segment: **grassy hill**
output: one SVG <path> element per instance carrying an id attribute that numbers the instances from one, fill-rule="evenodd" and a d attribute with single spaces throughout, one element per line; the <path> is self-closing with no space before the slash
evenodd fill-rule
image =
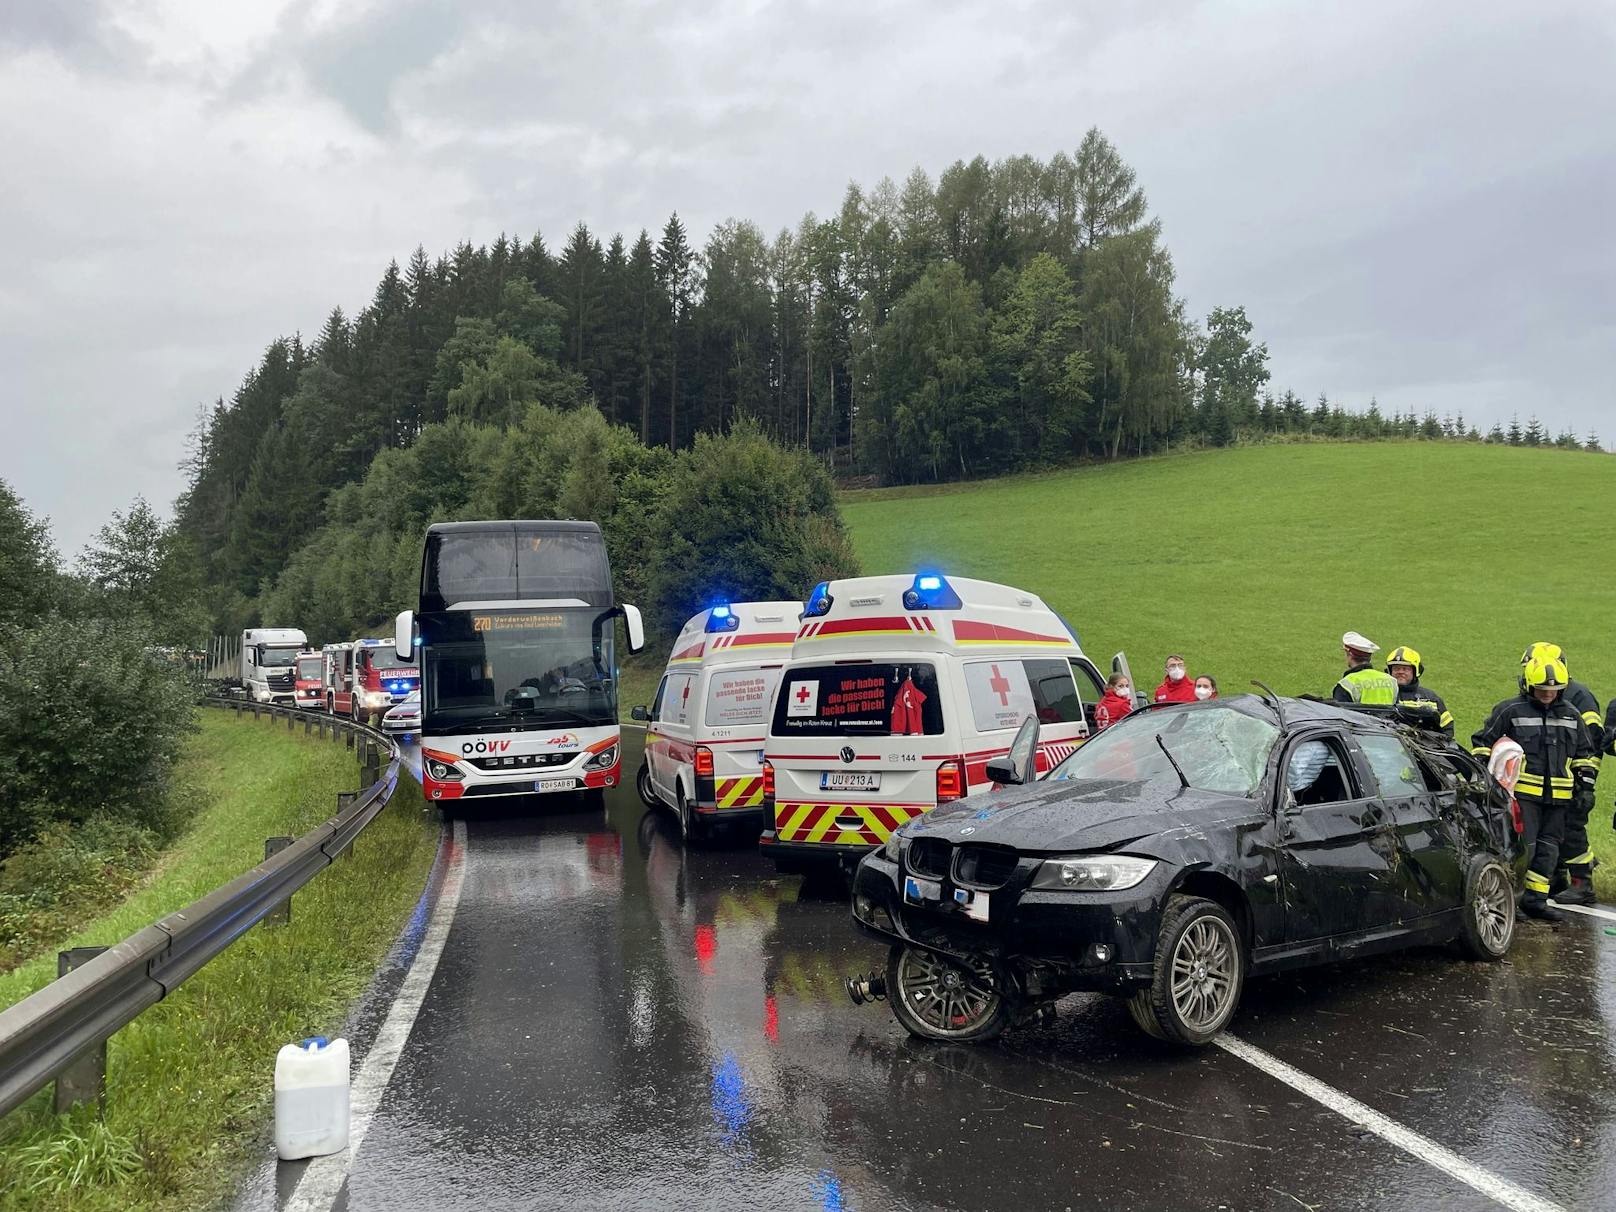
<path id="1" fill-rule="evenodd" d="M 1102 669 L 1123 648 L 1143 688 L 1154 688 L 1168 652 L 1183 652 L 1191 672 L 1213 674 L 1225 694 L 1241 692 L 1257 677 L 1284 693 L 1327 693 L 1342 671 L 1339 638 L 1352 628 L 1383 645 L 1412 644 L 1426 659 L 1428 684 L 1446 697 L 1466 742 L 1494 703 L 1514 692 L 1521 650 L 1532 640 L 1553 640 L 1566 648 L 1572 672 L 1608 702 L 1616 693 L 1616 546 L 1609 541 L 1612 503 L 1616 503 L 1616 458 L 1574 452 L 1412 442 L 1379 444 L 1274 446 L 1209 452 L 937 488 L 871 490 L 846 494 L 842 506 L 866 572 L 905 571 L 920 566 L 1009 583 L 1038 593 L 1068 619 Z M 1601 782 L 1601 806 L 1616 792 L 1616 760 Z M 1593 816 L 1595 837 L 1610 838 L 1607 806 Z"/>

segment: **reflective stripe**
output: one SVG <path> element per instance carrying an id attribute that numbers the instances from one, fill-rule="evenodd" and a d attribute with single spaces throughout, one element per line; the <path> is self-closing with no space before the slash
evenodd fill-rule
<path id="1" fill-rule="evenodd" d="M 1584 723 L 1590 727 L 1597 728 L 1601 727 L 1602 722 L 1599 713 L 1595 710 L 1591 710 L 1583 713 L 1581 718 Z"/>
<path id="2" fill-rule="evenodd" d="M 1491 752 L 1491 746 L 1472 746 L 1471 753 L 1476 756 L 1488 756 Z"/>
<path id="3" fill-rule="evenodd" d="M 1572 866 L 1585 865 L 1591 863 L 1594 854 L 1589 850 L 1580 855 L 1563 860 L 1564 864 L 1568 866 Z"/>
<path id="4" fill-rule="evenodd" d="M 1529 891 L 1543 893 L 1548 893 L 1550 886 L 1548 879 L 1535 871 L 1528 870 L 1523 881 L 1525 888 Z"/>
<path id="5" fill-rule="evenodd" d="M 1452 713 L 1444 710 L 1441 714 L 1439 721 L 1439 727 L 1444 728 L 1452 726 L 1454 722 L 1454 718 Z"/>

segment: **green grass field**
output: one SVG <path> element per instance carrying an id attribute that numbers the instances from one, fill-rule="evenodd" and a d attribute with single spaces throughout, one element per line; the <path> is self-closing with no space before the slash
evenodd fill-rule
<path id="1" fill-rule="evenodd" d="M 921 565 L 1016 585 L 1039 594 L 1076 627 L 1085 649 L 1104 669 L 1114 651 L 1125 650 L 1142 689 L 1153 690 L 1168 652 L 1183 652 L 1192 673 L 1210 673 L 1227 696 L 1259 678 L 1283 693 L 1327 693 L 1341 672 L 1339 636 L 1356 629 L 1382 645 L 1412 644 L 1426 659 L 1428 685 L 1446 697 L 1465 743 L 1495 702 L 1515 692 L 1520 653 L 1531 640 L 1552 640 L 1566 648 L 1572 673 L 1607 701 L 1616 696 L 1616 554 L 1605 520 L 1616 497 L 1616 458 L 1561 451 L 1410 442 L 1378 444 L 1270 446 L 1198 453 L 971 484 L 847 493 L 842 506 L 865 572 L 910 571 Z M 1590 830 L 1604 861 L 1602 892 L 1616 898 L 1616 846 L 1612 846 L 1610 804 L 1616 789 L 1616 759 L 1608 763 Z"/>
<path id="2" fill-rule="evenodd" d="M 43 1092 L 0 1124 L 0 1209 L 186 1209 L 215 1205 L 232 1189 L 270 1122 L 273 1064 L 278 1046 L 313 1034 L 339 1035 L 350 1003 L 365 989 L 418 899 L 436 850 L 437 820 L 406 775 L 389 806 L 359 837 L 352 860 L 341 860 L 295 896 L 291 926 L 256 929 L 113 1038 L 110 1045 L 105 1125 L 83 1115 L 58 1118 L 49 1113 L 49 1092 Z M 112 943 L 259 863 L 265 836 L 302 833 L 335 813 L 335 794 L 358 785 L 355 756 L 341 745 L 288 733 L 281 721 L 256 722 L 203 710 L 200 732 L 190 739 L 176 775 L 209 803 L 142 888 L 61 946 Z M 0 1006 L 8 1005 L 55 977 L 55 949 L 0 978 Z M 82 1164 L 101 1181 L 64 1182 Z"/>

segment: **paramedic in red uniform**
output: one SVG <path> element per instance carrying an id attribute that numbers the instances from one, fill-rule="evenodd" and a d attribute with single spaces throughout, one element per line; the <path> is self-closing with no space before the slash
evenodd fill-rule
<path id="1" fill-rule="evenodd" d="M 1175 654 L 1168 657 L 1165 664 L 1165 677 L 1155 690 L 1154 702 L 1186 703 L 1196 701 L 1193 681 L 1186 677 L 1186 666 L 1184 658 L 1180 655 Z"/>
<path id="2" fill-rule="evenodd" d="M 1106 691 L 1096 706 L 1095 713 L 1096 731 L 1100 731 L 1117 722 L 1132 710 L 1132 688 L 1126 676 L 1120 673 L 1114 673 L 1108 678 Z"/>

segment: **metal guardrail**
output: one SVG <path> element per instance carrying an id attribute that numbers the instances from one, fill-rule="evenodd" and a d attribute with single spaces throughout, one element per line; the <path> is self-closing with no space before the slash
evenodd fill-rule
<path id="1" fill-rule="evenodd" d="M 244 874 L 189 905 L 140 930 L 0 1013 L 0 1117 L 9 1112 L 111 1037 L 231 945 L 339 856 L 390 800 L 401 771 L 395 744 L 381 732 L 347 719 L 240 700 L 208 698 L 203 704 L 252 714 L 287 717 L 289 732 L 301 718 L 306 731 L 345 737 L 349 748 L 357 749 L 366 785 L 357 793 L 342 793 L 338 813 Z M 381 753 L 391 754 L 383 771 Z"/>

